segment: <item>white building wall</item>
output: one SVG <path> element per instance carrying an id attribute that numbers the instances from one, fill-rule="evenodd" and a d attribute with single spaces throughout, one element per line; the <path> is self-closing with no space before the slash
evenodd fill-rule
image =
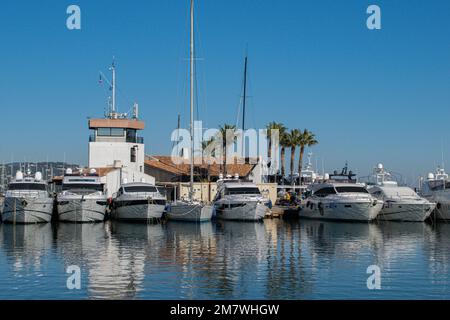
<path id="1" fill-rule="evenodd" d="M 115 160 L 121 161 L 123 167 L 126 167 L 138 172 L 144 172 L 145 148 L 144 144 L 140 144 L 123 142 L 89 142 L 89 167 L 92 168 L 113 167 Z M 131 150 L 134 146 L 138 146 L 136 154 L 136 163 L 131 163 Z"/>

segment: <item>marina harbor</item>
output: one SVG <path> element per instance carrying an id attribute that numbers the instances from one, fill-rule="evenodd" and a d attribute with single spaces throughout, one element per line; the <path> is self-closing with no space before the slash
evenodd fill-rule
<path id="1" fill-rule="evenodd" d="M 181 300 L 172 304 L 174 318 L 211 314 L 205 303 L 214 300 L 247 300 L 262 316 L 269 305 L 288 315 L 287 308 L 275 300 L 450 300 L 450 141 L 449 129 L 436 120 L 449 118 L 450 24 L 450 2 L 415 3 L 402 0 L 370 4 L 349 1 L 195 1 L 77 1 L 70 5 L 40 5 L 31 1 L 19 0 L 2 5 L 0 35 L 4 50 L 0 50 L 0 105 L 2 109 L 0 153 L 0 300 Z M 218 303 L 218 310 L 231 310 L 229 305 Z M 263 304 L 250 300 L 274 300 Z"/>

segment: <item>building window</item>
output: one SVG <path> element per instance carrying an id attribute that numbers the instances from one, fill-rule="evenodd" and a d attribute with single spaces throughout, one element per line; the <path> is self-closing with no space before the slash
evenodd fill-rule
<path id="1" fill-rule="evenodd" d="M 136 141 L 137 134 L 137 130 L 131 129 L 127 129 L 126 132 L 126 138 L 127 142 L 130 142 L 135 143 Z"/>
<path id="2" fill-rule="evenodd" d="M 124 129 L 120 128 L 111 128 L 111 136 L 123 137 L 124 133 Z"/>
<path id="3" fill-rule="evenodd" d="M 108 136 L 123 137 L 124 135 L 124 129 L 122 128 L 98 128 L 97 131 L 97 135 L 100 136 Z"/>
<path id="4" fill-rule="evenodd" d="M 97 135 L 100 136 L 110 136 L 110 128 L 98 128 L 97 131 Z"/>
<path id="5" fill-rule="evenodd" d="M 132 148 L 131 149 L 131 154 L 130 161 L 131 163 L 135 163 L 136 161 L 136 148 L 134 147 Z"/>

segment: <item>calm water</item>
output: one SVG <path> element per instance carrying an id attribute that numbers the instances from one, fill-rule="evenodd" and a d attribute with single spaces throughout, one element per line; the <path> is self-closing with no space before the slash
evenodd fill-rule
<path id="1" fill-rule="evenodd" d="M 148 225 L 108 222 L 104 224 L 76 225 L 72 224 L 19 226 L 0 225 L 0 299 L 302 299 L 359 299 L 363 298 L 450 299 L 450 224 L 429 225 L 418 223 L 361 224 L 311 221 L 284 222 L 280 220 L 268 220 L 263 223 L 220 222 L 203 224 L 175 223 Z M 66 285 L 67 277 L 65 270 L 69 265 L 78 265 L 81 269 L 81 290 L 69 290 Z M 369 265 L 378 265 L 381 269 L 381 290 L 368 290 L 366 284 L 367 277 L 366 270 Z"/>

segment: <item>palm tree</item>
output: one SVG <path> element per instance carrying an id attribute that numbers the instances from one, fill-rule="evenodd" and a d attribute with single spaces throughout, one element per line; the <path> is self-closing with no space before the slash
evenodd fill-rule
<path id="1" fill-rule="evenodd" d="M 221 164 L 221 170 L 222 172 L 224 167 L 225 171 L 225 175 L 226 173 L 226 152 L 228 145 L 227 146 L 228 135 L 230 135 L 230 129 L 231 131 L 232 137 L 228 138 L 233 138 L 233 142 L 236 136 L 236 125 L 224 124 L 223 126 L 219 126 L 219 129 L 222 140 L 222 151 L 223 149 L 222 156 L 223 156 Z M 222 165 L 225 164 L 223 168 Z"/>
<path id="2" fill-rule="evenodd" d="M 285 151 L 288 146 L 289 148 L 288 139 L 288 133 L 284 132 L 283 133 L 280 137 L 281 155 L 280 154 L 281 168 L 281 176 L 282 180 L 284 179 L 285 175 Z"/>
<path id="3" fill-rule="evenodd" d="M 314 145 L 318 144 L 318 142 L 315 138 L 315 136 L 312 132 L 307 130 L 308 129 L 304 129 L 303 133 L 301 133 L 299 142 L 300 148 L 300 153 L 298 165 L 299 179 L 301 184 L 302 163 L 303 157 L 303 156 L 305 149 L 305 147 L 310 147 Z"/>
<path id="4" fill-rule="evenodd" d="M 290 176 L 291 174 L 291 183 L 293 183 L 294 165 L 296 147 L 299 145 L 301 136 L 301 131 L 297 129 L 293 129 L 287 134 L 286 139 L 287 146 L 291 149 Z"/>
<path id="5" fill-rule="evenodd" d="M 203 158 L 205 155 L 206 148 L 207 149 L 214 147 L 215 141 L 213 138 L 210 138 L 210 139 L 206 141 L 202 141 L 202 147 L 203 153 L 202 151 Z M 207 182 L 210 182 L 211 180 L 210 170 L 211 168 L 211 159 L 209 159 L 210 156 L 215 157 L 215 151 L 214 149 L 211 153 L 211 155 L 208 155 L 207 164 Z"/>
<path id="6" fill-rule="evenodd" d="M 281 143 L 281 138 L 284 133 L 285 133 L 287 129 L 286 128 L 282 123 L 278 123 L 273 121 L 274 122 L 271 122 L 266 125 L 267 133 L 267 137 L 269 141 L 268 152 L 268 157 L 271 158 L 272 144 L 271 133 L 272 135 L 272 130 L 278 130 L 279 134 L 279 139 Z"/>

